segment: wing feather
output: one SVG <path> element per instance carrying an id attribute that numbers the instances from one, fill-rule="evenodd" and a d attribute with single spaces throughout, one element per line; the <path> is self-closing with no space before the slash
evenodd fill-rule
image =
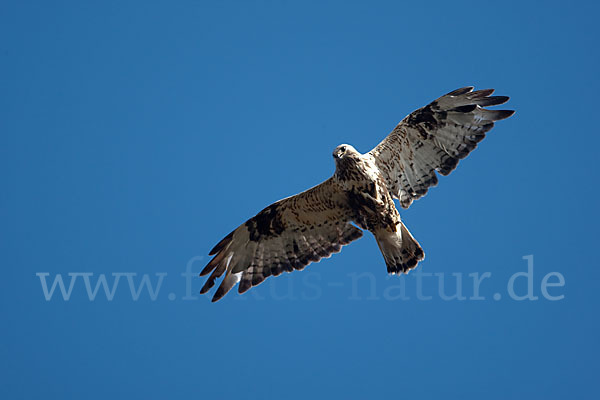
<path id="1" fill-rule="evenodd" d="M 221 298 L 239 281 L 238 291 L 242 293 L 259 284 L 271 275 L 276 276 L 284 272 L 303 269 L 312 262 L 316 262 L 340 251 L 341 247 L 362 236 L 362 231 L 350 223 L 355 213 L 350 207 L 344 194 L 334 182 L 330 179 L 302 193 L 279 201 L 269 206 L 228 235 L 217 244 L 210 253 L 215 256 L 202 271 L 201 276 L 211 273 L 200 293 L 205 293 L 214 286 L 216 279 L 226 273 L 212 300 L 216 301 Z"/>
<path id="2" fill-rule="evenodd" d="M 510 98 L 506 96 L 491 96 L 493 89 L 486 89 L 473 91 L 473 87 L 465 87 L 453 91 L 408 115 L 396 127 L 383 141 L 370 152 L 383 175 L 387 185 L 394 197 L 399 199 L 402 208 L 408 208 L 413 201 L 425 195 L 430 187 L 435 186 L 438 182 L 436 172 L 446 176 L 455 169 L 459 161 L 468 155 L 494 126 L 494 122 L 510 117 L 515 112 L 511 110 L 489 110 L 482 107 L 504 104 Z"/>

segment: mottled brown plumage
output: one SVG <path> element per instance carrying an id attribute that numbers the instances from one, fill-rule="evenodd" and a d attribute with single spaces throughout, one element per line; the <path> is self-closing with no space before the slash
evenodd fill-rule
<path id="1" fill-rule="evenodd" d="M 471 86 L 451 92 L 406 116 L 381 143 L 368 153 L 362 155 L 349 145 L 340 145 L 334 151 L 336 170 L 333 176 L 324 182 L 306 191 L 272 204 L 247 221 L 219 242 L 210 252 L 214 257 L 199 275 L 210 275 L 200 293 L 205 293 L 214 285 L 217 278 L 225 275 L 212 300 L 219 301 L 238 281 L 240 294 L 271 276 L 302 269 L 310 263 L 318 261 L 340 251 L 342 246 L 361 237 L 364 229 L 374 234 L 390 273 L 406 273 L 424 259 L 424 252 L 401 221 L 393 199 L 399 199 L 402 208 L 408 208 L 412 202 L 426 194 L 429 188 L 438 182 L 437 173 L 448 175 L 456 166 L 459 160 L 467 156 L 485 136 L 497 120 L 511 116 L 515 111 L 503 110 L 488 110 L 481 107 L 503 104 L 509 98 L 504 96 L 491 96 L 493 89 L 474 91 Z"/>

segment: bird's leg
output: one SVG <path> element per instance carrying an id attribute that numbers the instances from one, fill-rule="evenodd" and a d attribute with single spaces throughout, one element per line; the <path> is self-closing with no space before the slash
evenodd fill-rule
<path id="1" fill-rule="evenodd" d="M 363 191 L 360 192 L 362 197 L 368 202 L 372 203 L 378 208 L 384 206 L 384 202 L 383 202 L 379 192 L 377 184 L 375 182 L 371 182 L 365 187 Z"/>
<path id="2" fill-rule="evenodd" d="M 370 193 L 366 192 L 361 192 L 361 194 L 366 200 L 371 202 L 373 203 L 380 204 L 381 202 L 377 197 L 373 197 Z"/>

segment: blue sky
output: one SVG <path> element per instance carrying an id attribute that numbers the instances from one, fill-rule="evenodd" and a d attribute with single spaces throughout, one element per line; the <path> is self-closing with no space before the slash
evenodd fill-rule
<path id="1" fill-rule="evenodd" d="M 414 2 L 155 2 L 20 2 L 0 4 L 0 172 L 0 257 L 3 273 L 1 298 L 0 398 L 247 398 L 252 399 L 363 398 L 596 398 L 599 351 L 597 231 L 598 221 L 595 169 L 599 139 L 597 121 L 599 6 L 593 2 Z M 428 256 L 418 269 L 424 274 L 444 274 L 446 293 L 453 293 L 453 274 L 461 274 L 465 300 L 443 300 L 436 275 L 389 278 L 375 241 L 369 234 L 333 257 L 303 271 L 269 280 L 241 297 L 233 292 L 215 305 L 206 295 L 186 300 L 186 264 L 194 274 L 190 294 L 196 296 L 204 281 L 195 276 L 208 260 L 207 253 L 218 240 L 268 204 L 321 182 L 333 173 L 332 149 L 340 143 L 350 143 L 364 153 L 377 144 L 404 115 L 449 91 L 465 85 L 496 88 L 498 94 L 511 96 L 509 107 L 518 111 L 511 119 L 500 122 L 472 155 L 401 216 Z M 513 300 L 507 290 L 511 275 L 528 270 L 527 255 L 533 255 L 532 287 L 537 300 Z M 60 273 L 68 287 L 70 273 L 77 273 L 69 300 L 62 299 L 59 289 L 46 301 L 39 274 L 44 272 L 49 286 Z M 111 302 L 101 288 L 93 302 L 85 291 L 85 278 L 94 286 L 103 273 L 110 285 L 121 274 Z M 127 283 L 138 285 L 145 273 L 153 285 L 163 279 L 154 301 L 144 287 L 135 301 Z M 544 298 L 540 282 L 552 271 L 564 277 L 564 285 L 547 289 L 557 300 Z M 480 287 L 482 300 L 473 300 L 471 274 L 491 274 Z M 515 293 L 527 292 L 526 277 L 516 278 Z M 404 281 L 408 299 L 391 295 Z M 417 299 L 417 280 L 431 300 Z"/>

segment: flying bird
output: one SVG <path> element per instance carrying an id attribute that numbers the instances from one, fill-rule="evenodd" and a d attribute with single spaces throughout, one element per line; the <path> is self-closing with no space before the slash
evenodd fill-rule
<path id="1" fill-rule="evenodd" d="M 332 177 L 316 186 L 296 195 L 282 199 L 262 210 L 221 240 L 209 253 L 213 257 L 199 276 L 210 274 L 200 293 L 209 291 L 217 279 L 226 274 L 211 301 L 218 301 L 239 281 L 239 294 L 261 283 L 269 276 L 303 269 L 309 264 L 329 257 L 351 242 L 360 238 L 366 229 L 374 235 L 387 267 L 388 274 L 406 273 L 424 259 L 424 251 L 401 220 L 393 199 L 398 199 L 401 207 L 407 209 L 414 200 L 424 197 L 429 188 L 438 184 L 438 173 L 445 176 L 455 169 L 459 161 L 468 155 L 494 126 L 494 122 L 513 116 L 514 110 L 490 110 L 483 107 L 503 104 L 510 98 L 505 96 L 491 96 L 494 90 L 488 89 L 473 91 L 473 87 L 464 87 L 451 92 L 406 116 L 384 140 L 368 153 L 362 154 L 349 144 L 338 145 L 333 152 L 335 171 Z"/>

